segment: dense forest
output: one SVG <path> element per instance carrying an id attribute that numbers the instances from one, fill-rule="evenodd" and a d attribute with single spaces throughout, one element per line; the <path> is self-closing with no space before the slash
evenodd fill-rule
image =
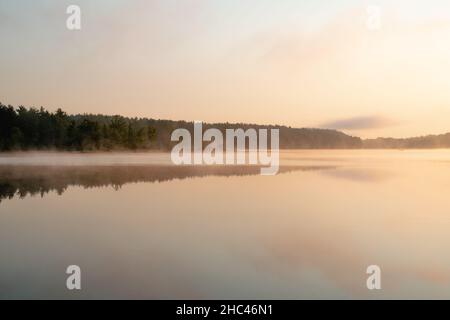
<path id="1" fill-rule="evenodd" d="M 130 118 L 117 115 L 116 116 L 88 114 L 70 115 L 60 109 L 54 112 L 50 112 L 43 108 L 32 108 L 7 106 L 0 103 L 0 151 L 31 150 L 59 150 L 76 151 L 117 150 L 158 150 L 169 151 L 175 143 L 170 141 L 171 132 L 178 128 L 185 128 L 193 133 L 193 122 L 149 119 L 145 118 Z M 347 149 L 370 148 L 450 148 L 450 134 L 436 135 L 403 139 L 386 138 L 368 139 L 364 140 L 335 130 L 307 128 L 293 128 L 279 125 L 267 126 L 239 123 L 215 123 L 211 124 L 203 124 L 203 129 L 217 128 L 224 133 L 225 129 L 250 128 L 258 129 L 265 128 L 271 129 L 276 128 L 280 130 L 280 149 Z"/>
<path id="2" fill-rule="evenodd" d="M 129 118 L 116 115 L 116 116 L 86 114 L 80 115 L 70 115 L 60 109 L 54 112 L 50 112 L 43 108 L 33 108 L 6 106 L 0 103 L 0 151 L 23 150 L 57 150 L 80 151 L 109 150 L 170 150 L 175 143 L 170 141 L 171 133 L 177 128 L 185 128 L 193 133 L 193 122 L 149 119 L 145 118 Z M 224 133 L 225 129 L 250 128 L 280 128 L 280 148 L 286 149 L 307 148 L 361 148 L 361 139 L 333 130 L 303 128 L 299 129 L 282 126 L 266 126 L 247 124 L 216 123 L 203 125 L 204 131 L 212 127 L 220 129 Z"/>
<path id="3" fill-rule="evenodd" d="M 21 150 L 44 149 L 73 150 L 100 150 L 149 148 L 156 137 L 156 130 L 145 121 L 138 119 L 130 119 L 118 116 L 108 117 L 89 115 L 69 115 L 60 109 L 52 113 L 41 107 L 40 109 L 32 108 L 5 106 L 0 103 L 0 150 Z"/>

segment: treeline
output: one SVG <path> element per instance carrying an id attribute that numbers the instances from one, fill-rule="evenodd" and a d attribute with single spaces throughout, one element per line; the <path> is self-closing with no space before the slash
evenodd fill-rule
<path id="1" fill-rule="evenodd" d="M 176 142 L 170 142 L 171 133 L 178 128 L 187 128 L 193 136 L 193 122 L 149 119 L 145 118 L 131 118 L 120 116 L 94 115 L 93 114 L 69 115 L 60 109 L 54 112 L 50 112 L 43 108 L 32 108 L 7 106 L 0 103 L 0 151 L 23 150 L 63 150 L 72 151 L 117 150 L 157 150 L 166 151 L 170 150 Z M 280 149 L 333 149 L 386 148 L 404 149 L 415 148 L 450 148 L 450 133 L 439 135 L 432 135 L 402 139 L 386 138 L 369 139 L 363 140 L 358 137 L 354 137 L 335 130 L 307 128 L 295 128 L 275 125 L 267 126 L 239 123 L 204 123 L 202 129 L 215 128 L 221 130 L 224 135 L 226 129 L 245 129 L 253 128 L 257 130 L 264 128 L 272 129 L 276 128 L 280 130 Z"/>
<path id="2" fill-rule="evenodd" d="M 43 108 L 33 108 L 7 106 L 0 103 L 0 151 L 23 150 L 56 150 L 79 151 L 110 150 L 154 150 L 169 151 L 178 142 L 172 142 L 170 138 L 173 131 L 178 128 L 184 128 L 189 130 L 193 136 L 194 122 L 149 119 L 145 118 L 131 118 L 120 116 L 95 115 L 91 114 L 69 115 L 60 109 L 55 112 L 50 112 Z M 387 138 L 368 139 L 364 140 L 335 130 L 308 128 L 293 128 L 279 125 L 263 126 L 254 124 L 236 123 L 203 123 L 203 131 L 212 128 L 218 129 L 225 135 L 225 129 L 280 129 L 280 139 L 279 144 L 281 149 L 328 149 L 393 148 L 399 149 L 418 148 L 450 148 L 450 133 L 445 134 L 401 139 Z"/>
<path id="3" fill-rule="evenodd" d="M 66 150 L 70 151 L 109 150 L 133 150 L 137 149 L 170 150 L 176 142 L 171 142 L 170 138 L 173 131 L 178 128 L 187 128 L 193 135 L 193 122 L 149 119 L 145 118 L 130 118 L 119 116 L 95 115 L 91 114 L 75 115 L 69 115 L 60 109 L 55 112 L 50 112 L 43 108 L 33 108 L 7 106 L 0 103 L 0 151 L 21 150 Z M 216 123 L 212 124 L 204 124 L 204 130 L 214 127 L 225 133 L 225 129 L 247 129 L 276 128 L 280 129 L 280 148 L 284 149 L 329 148 L 360 148 L 362 143 L 360 138 L 350 136 L 334 130 L 304 128 L 300 129 L 283 126 L 266 126 L 238 123 Z"/>
<path id="4" fill-rule="evenodd" d="M 20 150 L 43 149 L 76 150 L 100 150 L 123 149 L 137 149 L 150 147 L 156 136 L 156 130 L 144 122 L 137 119 L 130 119 L 118 116 L 111 117 L 91 116 L 70 116 L 60 109 L 52 113 L 41 107 L 40 109 L 32 108 L 6 106 L 0 103 L 0 150 Z"/>
<path id="5" fill-rule="evenodd" d="M 445 134 L 437 135 L 430 135 L 417 137 L 394 139 L 396 138 L 382 138 L 370 139 L 364 140 L 363 147 L 369 149 L 388 149 L 386 148 L 395 149 L 422 149 L 445 148 L 450 148 L 450 132 Z"/>

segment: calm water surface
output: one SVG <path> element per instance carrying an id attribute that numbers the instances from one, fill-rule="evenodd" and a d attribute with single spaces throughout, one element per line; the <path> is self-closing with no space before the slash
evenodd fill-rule
<path id="1" fill-rule="evenodd" d="M 170 298 L 193 299 L 288 298 L 450 298 L 450 151 L 283 151 L 281 173 L 275 176 L 260 176 L 257 167 L 173 167 L 167 154 L 151 153 L 123 154 L 10 154 L 0 156 L 0 298 Z M 67 265 L 78 264 L 82 271 L 82 291 L 68 291 L 65 286 Z M 366 267 L 374 263 L 382 268 L 382 290 L 373 292 L 366 289 Z"/>

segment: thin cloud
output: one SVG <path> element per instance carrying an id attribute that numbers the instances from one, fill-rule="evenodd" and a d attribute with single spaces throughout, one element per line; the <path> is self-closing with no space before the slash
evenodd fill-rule
<path id="1" fill-rule="evenodd" d="M 330 122 L 325 123 L 320 127 L 331 129 L 344 130 L 342 129 L 353 130 L 357 130 L 376 129 L 389 127 L 394 125 L 394 121 L 391 120 L 384 117 L 376 116 L 365 116 L 361 117 L 355 117 L 335 120 Z"/>

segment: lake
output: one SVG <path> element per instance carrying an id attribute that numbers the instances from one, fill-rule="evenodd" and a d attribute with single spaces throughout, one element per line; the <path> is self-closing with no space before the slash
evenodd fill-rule
<path id="1" fill-rule="evenodd" d="M 261 176 L 257 166 L 172 166 L 169 154 L 153 153 L 82 154 L 36 153 L 3 154 L 0 158 L 0 298 L 124 299 L 265 299 L 362 298 L 366 299 L 393 298 L 450 298 L 450 150 L 354 150 L 282 151 L 280 173 L 275 176 Z M 69 291 L 66 287 L 66 268 L 70 265 L 81 266 L 82 291 Z M 366 268 L 370 265 L 380 265 L 382 290 L 368 290 Z"/>

